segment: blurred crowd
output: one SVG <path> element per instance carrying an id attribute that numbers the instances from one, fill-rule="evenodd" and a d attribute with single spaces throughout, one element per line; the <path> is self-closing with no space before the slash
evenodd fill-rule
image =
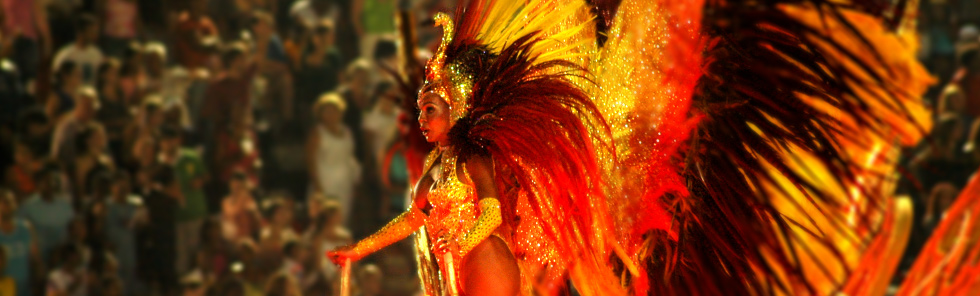
<path id="1" fill-rule="evenodd" d="M 396 12 L 412 10 L 419 44 L 426 50 L 440 38 L 430 19 L 449 0 L 0 0 L 0 214 L 0 295 L 336 295 L 339 289 L 339 269 L 323 257 L 325 252 L 371 233 L 405 208 L 407 181 L 404 161 L 395 150 L 401 133 L 396 124 L 401 118 L 401 91 L 392 77 L 399 64 Z M 415 295 L 419 290 L 411 242 L 405 241 L 359 262 L 352 270 L 354 295 Z"/>
<path id="2" fill-rule="evenodd" d="M 914 206 L 914 227 L 896 281 L 900 281 L 903 276 L 902 271 L 910 267 L 926 241 L 969 180 L 974 177 L 980 165 L 980 88 L 980 1 L 970 0 L 929 0 L 920 2 L 920 15 L 918 21 L 918 32 L 920 36 L 919 58 L 938 81 L 923 98 L 932 106 L 933 127 L 929 134 L 918 146 L 905 152 L 905 164 L 901 172 L 904 176 L 898 194 L 911 196 Z"/>

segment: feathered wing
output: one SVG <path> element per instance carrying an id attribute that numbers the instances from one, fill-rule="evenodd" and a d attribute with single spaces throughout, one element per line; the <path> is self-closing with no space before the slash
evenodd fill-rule
<path id="1" fill-rule="evenodd" d="M 618 158 L 605 163 L 612 182 L 624 188 L 609 195 L 614 211 L 626 211 L 616 223 L 625 246 L 645 274 L 630 284 L 634 293 L 736 294 L 803 293 L 825 294 L 850 288 L 857 294 L 874 292 L 854 288 L 856 282 L 880 284 L 891 274 L 887 258 L 863 256 L 867 251 L 885 249 L 882 240 L 899 240 L 907 230 L 907 208 L 891 200 L 892 175 L 900 146 L 916 143 L 928 125 L 927 114 L 917 99 L 931 80 L 914 58 L 914 35 L 887 28 L 884 14 L 903 15 L 871 1 L 653 1 L 625 0 L 616 15 L 607 42 L 590 66 L 599 86 L 589 91 L 612 128 Z"/>
<path id="2" fill-rule="evenodd" d="M 897 295 L 980 295 L 980 221 L 977 217 L 980 213 L 980 178 L 974 177 L 946 213 L 923 249 L 915 263 L 906 275 Z"/>
<path id="3" fill-rule="evenodd" d="M 583 63 L 596 48 L 595 33 L 588 5 L 583 1 L 535 0 L 525 1 L 490 1 L 474 0 L 460 3 L 453 18 L 455 31 L 447 50 L 447 63 L 460 59 L 469 66 L 479 70 L 472 80 L 469 114 L 456 122 L 450 132 L 451 145 L 462 160 L 475 154 L 488 155 L 493 159 L 503 215 L 502 232 L 520 262 L 524 284 L 529 293 L 553 294 L 570 278 L 582 295 L 615 295 L 624 293 L 623 287 L 607 263 L 609 254 L 606 246 L 616 238 L 607 238 L 612 226 L 606 206 L 603 178 L 597 160 L 599 151 L 611 151 L 611 146 L 600 139 L 609 131 L 598 110 L 589 97 L 576 83 L 587 79 Z"/>

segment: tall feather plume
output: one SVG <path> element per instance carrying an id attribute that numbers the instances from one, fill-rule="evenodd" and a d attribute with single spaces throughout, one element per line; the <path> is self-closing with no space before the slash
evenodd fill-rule
<path id="1" fill-rule="evenodd" d="M 675 252 L 682 253 L 676 274 L 685 290 L 710 293 L 721 287 L 743 287 L 745 293 L 827 294 L 843 290 L 867 250 L 883 231 L 893 185 L 891 175 L 897 162 L 898 146 L 916 143 L 929 120 L 918 98 L 931 80 L 915 59 L 912 34 L 900 35 L 884 26 L 886 9 L 879 1 L 708 1 L 703 32 L 709 40 L 705 53 L 704 73 L 693 96 L 694 115 L 704 117 L 692 134 L 683 171 L 691 194 L 688 198 L 668 198 L 681 233 Z M 705 288 L 702 274 L 709 274 L 718 286 Z"/>

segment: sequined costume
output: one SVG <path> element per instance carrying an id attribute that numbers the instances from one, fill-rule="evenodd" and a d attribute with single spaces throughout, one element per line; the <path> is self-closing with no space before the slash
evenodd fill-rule
<path id="1" fill-rule="evenodd" d="M 525 294 L 552 295 L 567 281 L 582 295 L 705 295 L 810 294 L 883 295 L 910 230 L 911 209 L 907 198 L 893 196 L 900 148 L 917 143 L 931 124 L 920 97 L 932 80 L 915 59 L 914 1 L 844 0 L 840 1 L 614 0 L 461 0 L 454 14 L 435 17 L 444 30 L 443 43 L 425 66 L 403 68 L 401 80 L 407 92 L 436 91 L 446 98 L 453 113 L 449 150 L 439 157 L 452 163 L 477 155 L 491 158 L 498 195 L 500 223 L 492 233 L 505 240 L 519 261 Z M 425 295 L 440 295 L 450 287 L 429 247 L 429 231 L 449 227 L 458 239 L 480 219 L 477 199 L 468 195 L 466 174 L 452 165 L 435 195 L 434 208 L 444 207 L 459 223 L 420 220 L 414 207 L 396 230 L 400 236 L 424 224 L 416 238 Z M 976 263 L 953 265 L 926 255 L 901 293 L 939 291 L 950 283 L 977 290 L 978 282 L 951 272 L 976 273 Z M 940 246 L 955 256 L 976 256 L 977 246 L 968 234 L 979 232 L 940 226 L 940 236 L 957 237 L 956 247 Z M 969 211 L 959 210 L 956 217 L 969 217 Z"/>

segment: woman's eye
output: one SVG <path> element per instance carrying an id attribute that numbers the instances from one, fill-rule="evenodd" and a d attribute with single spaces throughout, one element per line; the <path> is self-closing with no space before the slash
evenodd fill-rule
<path id="1" fill-rule="evenodd" d="M 428 114 L 430 114 L 434 112 L 435 111 L 434 107 L 428 107 L 425 109 Z"/>

